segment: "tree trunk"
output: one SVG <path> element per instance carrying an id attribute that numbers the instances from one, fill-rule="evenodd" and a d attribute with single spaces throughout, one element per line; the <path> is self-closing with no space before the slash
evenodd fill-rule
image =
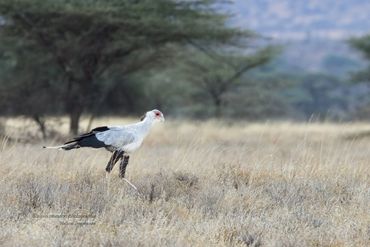
<path id="1" fill-rule="evenodd" d="M 45 121 L 43 118 L 36 114 L 32 116 L 32 118 L 36 123 L 37 124 L 42 135 L 42 138 L 45 140 L 47 136 L 46 126 Z"/>
<path id="2" fill-rule="evenodd" d="M 215 116 L 216 118 L 220 118 L 221 116 L 221 112 L 222 102 L 221 97 L 213 97 L 214 104 L 215 108 Z"/>
<path id="3" fill-rule="evenodd" d="M 70 128 L 69 130 L 70 134 L 75 135 L 79 134 L 78 133 L 79 127 L 79 122 L 82 112 L 82 110 L 76 107 L 76 108 L 72 110 L 69 114 L 70 120 Z"/>
<path id="4" fill-rule="evenodd" d="M 65 105 L 66 113 L 68 114 L 69 118 L 69 133 L 72 135 L 77 135 L 79 130 L 79 124 L 80 118 L 84 109 L 85 109 L 85 104 L 83 104 L 87 101 L 82 97 L 87 97 L 84 93 L 86 90 L 80 85 L 83 84 L 79 81 L 69 81 L 67 90 L 65 93 Z"/>
<path id="5" fill-rule="evenodd" d="M 88 124 L 86 128 L 86 132 L 89 132 L 91 130 L 93 121 L 94 121 L 95 117 L 96 116 L 92 113 L 89 119 Z"/>

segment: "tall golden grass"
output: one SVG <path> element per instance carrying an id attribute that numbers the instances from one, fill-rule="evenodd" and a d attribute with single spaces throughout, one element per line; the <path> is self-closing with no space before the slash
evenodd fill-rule
<path id="1" fill-rule="evenodd" d="M 132 155 L 126 174 L 128 179 L 138 187 L 138 192 L 119 179 L 116 167 L 108 179 L 104 169 L 111 154 L 103 150 L 83 149 L 69 151 L 47 150 L 40 148 L 44 144 L 56 144 L 59 138 L 42 141 L 29 141 L 35 137 L 33 124 L 17 119 L 4 120 L 7 133 L 13 140 L 2 139 L 0 150 L 0 246 L 7 246 L 259 246 L 370 246 L 370 137 L 358 134 L 369 130 L 367 124 L 355 123 L 349 124 L 252 123 L 240 122 L 232 125 L 215 121 L 201 122 L 168 121 L 163 125 L 158 125 L 145 141 L 141 149 Z M 93 125 L 127 123 L 129 119 L 108 118 L 96 120 Z M 55 129 L 66 136 L 66 124 L 64 119 L 55 122 Z"/>

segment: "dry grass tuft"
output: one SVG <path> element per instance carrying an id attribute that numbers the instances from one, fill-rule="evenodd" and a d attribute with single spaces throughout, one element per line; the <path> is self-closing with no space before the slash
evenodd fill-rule
<path id="1" fill-rule="evenodd" d="M 225 125 L 217 122 L 193 123 L 167 122 L 164 126 L 158 126 L 145 142 L 143 147 L 131 157 L 127 172 L 128 177 L 138 188 L 138 193 L 117 177 L 117 170 L 106 180 L 104 168 L 110 154 L 104 151 L 84 149 L 67 152 L 41 149 L 43 142 L 16 142 L 22 136 L 15 136 L 16 128 L 23 128 L 15 119 L 7 121 L 6 132 L 15 139 L 10 142 L 3 139 L 0 143 L 0 216 L 0 246 L 48 246 L 71 245 L 96 246 L 370 246 L 370 177 L 369 160 L 370 138 L 345 138 L 368 131 L 365 124 L 296 124 L 286 123 Z M 121 119 L 100 119 L 98 121 L 116 123 Z M 24 132 L 32 131 L 31 125 Z"/>

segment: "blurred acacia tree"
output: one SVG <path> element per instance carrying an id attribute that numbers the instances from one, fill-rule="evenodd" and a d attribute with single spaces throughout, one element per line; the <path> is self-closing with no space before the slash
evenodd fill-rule
<path id="1" fill-rule="evenodd" d="M 47 135 L 47 131 L 45 118 L 45 114 L 50 114 L 57 111 L 57 105 L 54 97 L 58 92 L 56 89 L 60 81 L 55 78 L 55 68 L 46 65 L 50 58 L 36 51 L 31 53 L 27 50 L 32 50 L 36 47 L 28 41 L 25 45 L 22 40 L 15 41 L 2 38 L 0 45 L 0 63 L 1 68 L 0 99 L 1 113 L 10 114 L 21 114 L 33 119 L 38 126 L 44 139 Z M 22 56 L 22 60 L 17 58 Z M 53 76 L 55 80 L 50 80 Z"/>
<path id="2" fill-rule="evenodd" d="M 303 74 L 296 86 L 295 91 L 291 91 L 290 93 L 294 93 L 295 98 L 291 99 L 291 103 L 296 107 L 306 120 L 312 118 L 324 120 L 325 119 L 335 118 L 332 111 L 336 109 L 344 109 L 347 107 L 349 96 L 344 97 L 343 92 L 347 89 L 344 81 L 334 76 L 318 73 L 314 74 Z"/>
<path id="3" fill-rule="evenodd" d="M 370 35 L 368 35 L 358 38 L 354 38 L 350 40 L 350 44 L 355 48 L 362 52 L 365 58 L 370 61 Z M 352 78 L 356 81 L 366 82 L 370 83 L 370 66 L 366 69 L 361 71 L 354 74 L 354 78 Z"/>
<path id="4" fill-rule="evenodd" d="M 109 97 L 110 90 L 102 91 L 112 71 L 127 75 L 140 71 L 149 66 L 157 66 L 163 61 L 170 57 L 173 52 L 170 44 L 180 44 L 184 48 L 194 41 L 210 45 L 218 44 L 229 45 L 243 37 L 245 33 L 225 25 L 226 16 L 215 11 L 213 7 L 219 0 L 196 0 L 192 1 L 158 0 L 141 0 L 137 1 L 129 0 L 76 0 L 72 1 L 60 0 L 1 0 L 0 5 L 0 14 L 3 18 L 0 31 L 0 39 L 12 40 L 19 45 L 23 45 L 24 52 L 14 54 L 19 61 L 27 62 L 29 58 L 37 56 L 42 62 L 37 62 L 32 66 L 24 66 L 22 72 L 29 82 L 35 82 L 45 75 L 49 75 L 46 71 L 50 68 L 54 73 L 49 77 L 49 81 L 60 81 L 56 86 L 57 92 L 53 97 L 63 108 L 70 118 L 70 133 L 78 133 L 80 115 L 86 110 L 99 104 Z M 111 85 L 111 90 L 116 87 Z M 31 73 L 36 70 L 36 74 Z"/>
<path id="5" fill-rule="evenodd" d="M 361 52 L 365 58 L 369 61 L 370 61 L 370 34 L 369 34 L 362 37 L 354 38 L 350 39 L 349 42 L 351 46 Z M 357 83 L 362 83 L 368 86 L 369 88 L 370 84 L 370 65 L 368 65 L 368 67 L 360 71 L 356 72 L 352 74 L 352 82 Z M 370 110 L 369 104 L 367 99 L 361 107 L 357 107 L 358 109 L 357 113 L 357 117 L 364 118 L 368 118 L 369 108 Z M 362 92 L 366 92 L 366 90 L 362 90 Z"/>
<path id="6" fill-rule="evenodd" d="M 190 57 L 186 61 L 185 68 L 186 76 L 194 85 L 207 95 L 212 103 L 213 107 L 213 117 L 220 117 L 222 113 L 222 108 L 225 102 L 225 96 L 233 89 L 242 83 L 241 79 L 246 73 L 252 69 L 265 64 L 268 62 L 279 52 L 280 48 L 271 46 L 267 47 L 258 49 L 251 54 L 243 54 L 245 51 L 238 49 L 233 51 L 231 50 L 219 52 L 206 51 L 203 53 L 198 53 Z M 255 80 L 254 83 L 258 83 Z"/>

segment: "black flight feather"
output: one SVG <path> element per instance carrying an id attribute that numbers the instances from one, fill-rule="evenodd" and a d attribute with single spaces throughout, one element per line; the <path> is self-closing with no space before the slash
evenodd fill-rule
<path id="1" fill-rule="evenodd" d="M 64 146 L 65 144 L 69 144 L 75 142 L 81 141 L 83 139 L 94 135 L 99 132 L 103 132 L 108 130 L 110 129 L 106 126 L 101 126 L 103 127 L 98 127 L 93 129 L 89 132 L 76 137 L 72 140 L 65 143 L 64 142 Z"/>
<path id="2" fill-rule="evenodd" d="M 63 147 L 64 150 L 69 150 L 82 147 L 102 148 L 103 147 L 108 148 L 106 147 L 110 147 L 104 143 L 96 138 L 95 134 L 99 132 L 103 132 L 108 130 L 110 129 L 106 126 L 101 126 L 103 127 L 98 127 L 93 129 L 89 132 L 76 137 L 72 140 L 65 143 L 63 144 L 68 146 Z"/>

